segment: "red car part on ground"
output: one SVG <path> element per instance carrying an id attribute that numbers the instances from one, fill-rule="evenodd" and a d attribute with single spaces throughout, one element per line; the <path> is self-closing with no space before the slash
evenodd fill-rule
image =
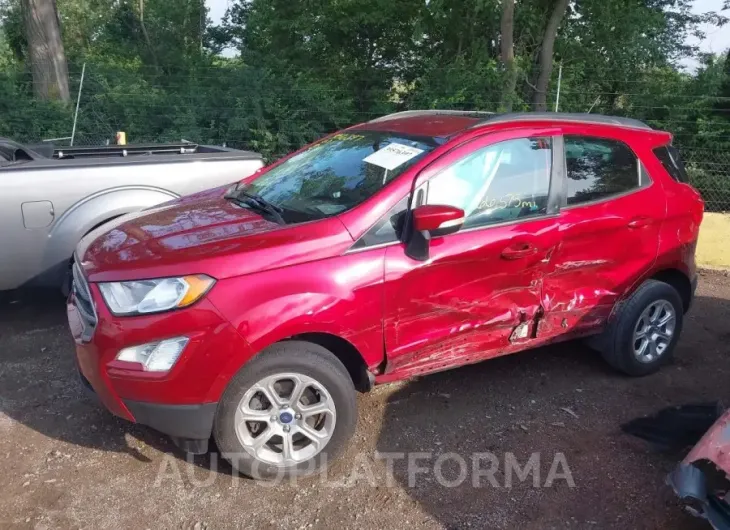
<path id="1" fill-rule="evenodd" d="M 706 518 L 716 530 L 730 530 L 730 410 L 727 410 L 705 434 L 668 478 L 668 482 L 680 498 L 687 501 L 696 514 Z"/>

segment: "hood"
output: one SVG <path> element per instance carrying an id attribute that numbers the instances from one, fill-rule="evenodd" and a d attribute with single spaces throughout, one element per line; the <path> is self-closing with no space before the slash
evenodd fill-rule
<path id="1" fill-rule="evenodd" d="M 78 243 L 76 254 L 90 281 L 115 281 L 202 273 L 220 279 L 331 256 L 343 252 L 354 242 L 337 217 L 293 225 L 281 225 L 265 219 L 254 211 L 239 206 L 223 198 L 226 188 L 219 188 L 176 200 L 141 212 L 125 215 L 93 231 Z"/>

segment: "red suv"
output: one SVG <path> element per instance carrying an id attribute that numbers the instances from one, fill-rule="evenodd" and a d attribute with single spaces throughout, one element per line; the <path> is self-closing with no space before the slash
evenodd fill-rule
<path id="1" fill-rule="evenodd" d="M 635 120 L 594 115 L 457 113 L 445 111 L 415 111 L 391 115 L 338 132 L 304 148 L 231 187 L 215 189 L 123 217 L 87 235 L 77 247 L 74 288 L 67 307 L 82 379 L 114 414 L 168 433 L 187 452 L 205 452 L 212 433 L 221 452 L 244 474 L 263 477 L 308 473 L 320 468 L 346 445 L 356 426 L 356 390 L 476 362 L 562 340 L 583 337 L 614 367 L 630 375 L 651 374 L 670 358 L 695 290 L 695 248 L 704 205 L 698 193 L 689 184 L 670 135 Z"/>

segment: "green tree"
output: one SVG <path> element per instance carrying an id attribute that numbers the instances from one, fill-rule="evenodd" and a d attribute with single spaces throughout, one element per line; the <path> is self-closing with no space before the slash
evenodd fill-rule
<path id="1" fill-rule="evenodd" d="M 212 28 L 202 0 L 57 0 L 70 76 L 70 92 L 77 92 L 82 64 L 87 64 L 77 129 L 83 141 L 102 141 L 125 129 L 131 141 L 194 140 L 248 147 L 276 157 L 328 132 L 394 110 L 430 108 L 530 110 L 534 105 L 551 107 L 556 88 L 555 64 L 562 63 L 561 110 L 632 115 L 673 131 L 678 145 L 691 151 L 702 145 L 720 145 L 727 122 L 726 61 L 707 57 L 694 75 L 679 69 L 678 60 L 698 54 L 684 43 L 703 21 L 723 22 L 718 14 L 695 15 L 689 10 L 691 0 L 522 0 L 306 0 L 234 0 L 224 25 Z M 34 98 L 19 0 L 6 0 L 0 10 L 0 133 L 26 141 L 70 134 L 73 110 Z M 220 57 L 220 50 L 232 47 L 240 51 L 240 58 Z M 545 41 L 554 41 L 551 53 Z"/>

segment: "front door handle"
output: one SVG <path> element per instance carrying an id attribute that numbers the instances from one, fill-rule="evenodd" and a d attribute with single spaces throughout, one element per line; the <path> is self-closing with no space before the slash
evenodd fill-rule
<path id="1" fill-rule="evenodd" d="M 652 219 L 649 217 L 635 217 L 628 223 L 628 227 L 633 229 L 637 228 L 641 228 L 649 225 L 652 223 Z"/>
<path id="2" fill-rule="evenodd" d="M 519 259 L 530 256 L 537 253 L 538 249 L 534 245 L 527 243 L 521 243 L 506 248 L 502 251 L 501 256 L 503 259 L 512 260 Z"/>

